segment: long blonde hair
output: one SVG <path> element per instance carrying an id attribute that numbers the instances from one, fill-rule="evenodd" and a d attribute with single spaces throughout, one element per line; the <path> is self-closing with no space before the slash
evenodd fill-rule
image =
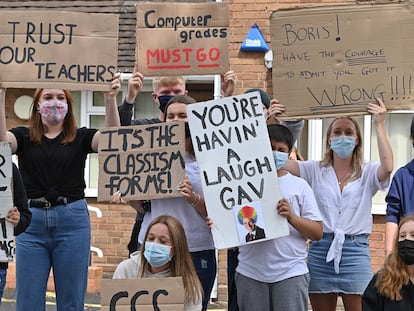
<path id="1" fill-rule="evenodd" d="M 40 144 L 42 136 L 48 131 L 47 126 L 43 124 L 40 114 L 38 110 L 38 104 L 42 93 L 44 89 L 39 87 L 35 92 L 31 108 L 31 115 L 29 120 L 30 136 L 30 140 L 35 144 Z M 63 122 L 63 127 L 62 131 L 63 135 L 62 144 L 67 144 L 73 142 L 76 136 L 77 127 L 74 115 L 72 106 L 73 102 L 72 96 L 68 90 L 63 90 L 67 101 L 68 107 L 68 111 Z"/>
<path id="2" fill-rule="evenodd" d="M 413 221 L 414 223 L 414 215 L 401 218 L 398 228 L 398 232 L 394 241 L 393 250 L 391 254 L 387 257 L 385 262 L 382 268 L 378 273 L 378 277 L 375 285 L 379 293 L 387 297 L 391 300 L 400 301 L 402 298 L 401 294 L 401 290 L 404 285 L 408 284 L 409 280 L 409 275 L 408 271 L 407 266 L 398 255 L 398 250 L 399 232 L 402 225 L 408 222 Z"/>
<path id="3" fill-rule="evenodd" d="M 340 117 L 333 120 L 330 124 L 327 130 L 326 140 L 325 145 L 326 151 L 323 158 L 320 163 L 324 168 L 333 164 L 333 150 L 330 149 L 329 141 L 333 126 L 336 121 L 341 119 L 345 119 L 349 120 L 354 124 L 356 131 L 358 142 L 353 151 L 352 160 L 351 159 L 352 172 L 351 176 L 349 180 L 356 180 L 361 176 L 362 172 L 363 157 L 362 150 L 362 137 L 360 128 L 356 120 L 350 117 Z"/>
<path id="4" fill-rule="evenodd" d="M 141 255 L 142 269 L 139 273 L 143 278 L 145 273 L 150 267 L 148 262 L 144 256 L 145 246 L 145 241 L 147 241 L 150 229 L 156 224 L 164 224 L 168 229 L 172 245 L 175 251 L 175 253 L 171 261 L 171 269 L 172 277 L 182 277 L 187 298 L 191 300 L 195 304 L 200 302 L 202 300 L 203 292 L 201 284 L 197 274 L 190 254 L 184 229 L 181 223 L 174 217 L 166 215 L 161 215 L 154 219 L 150 224 L 145 235 L 144 242 L 141 248 Z"/>

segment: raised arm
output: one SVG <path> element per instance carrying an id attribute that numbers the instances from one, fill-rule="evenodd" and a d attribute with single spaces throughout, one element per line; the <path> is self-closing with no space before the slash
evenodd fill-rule
<path id="1" fill-rule="evenodd" d="M 138 70 L 137 64 L 135 62 L 133 72 L 131 76 L 128 81 L 128 91 L 126 97 L 118 108 L 119 115 L 120 117 L 120 121 L 122 126 L 127 126 L 131 125 L 131 123 L 133 112 L 133 105 L 135 101 L 137 96 L 141 90 L 143 86 L 144 81 L 144 77 Z"/>
<path id="2" fill-rule="evenodd" d="M 119 79 L 120 75 L 118 72 L 114 77 L 111 86 L 111 91 L 107 92 L 104 96 L 105 104 L 105 127 L 115 127 L 120 126 L 120 121 L 118 112 L 117 107 L 116 97 L 119 91 L 120 87 L 120 81 Z M 92 143 L 92 149 L 97 152 L 98 146 L 100 133 L 99 130 L 94 136 Z"/>
<path id="3" fill-rule="evenodd" d="M 222 91 L 223 97 L 227 97 L 232 95 L 234 92 L 235 87 L 236 79 L 234 71 L 228 71 L 223 75 L 222 74 L 221 79 Z"/>
<path id="4" fill-rule="evenodd" d="M 381 182 L 388 180 L 393 169 L 393 155 L 392 151 L 385 129 L 385 124 L 386 108 L 383 102 L 380 98 L 377 98 L 377 103 L 369 103 L 367 106 L 367 111 L 373 115 L 374 125 L 376 129 L 378 149 L 379 152 L 380 166 L 378 170 L 378 177 Z"/>

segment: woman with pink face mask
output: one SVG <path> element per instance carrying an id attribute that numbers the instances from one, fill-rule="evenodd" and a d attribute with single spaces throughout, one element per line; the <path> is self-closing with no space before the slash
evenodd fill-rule
<path id="1" fill-rule="evenodd" d="M 27 230 L 16 238 L 16 311 L 45 310 L 45 295 L 49 273 L 53 269 L 56 293 L 57 311 L 79 310 L 84 310 L 84 301 L 87 285 L 90 245 L 90 220 L 84 193 L 85 184 L 84 177 L 85 163 L 88 153 L 97 152 L 100 133 L 97 129 L 77 128 L 73 111 L 73 102 L 69 91 L 60 89 L 39 89 L 35 91 L 28 127 L 20 126 L 7 131 L 5 113 L 5 90 L 0 87 L 0 141 L 8 141 L 11 145 L 12 152 L 18 155 L 19 166 L 27 193 L 29 206 L 32 216 L 32 221 Z M 120 88 L 119 75 L 117 74 L 112 82 L 111 91 L 105 94 L 106 112 L 105 116 L 106 126 L 120 126 L 116 102 L 116 96 Z"/>

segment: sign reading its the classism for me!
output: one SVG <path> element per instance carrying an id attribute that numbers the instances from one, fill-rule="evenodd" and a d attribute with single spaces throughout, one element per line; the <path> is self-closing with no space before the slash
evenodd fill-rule
<path id="1" fill-rule="evenodd" d="M 185 178 L 185 155 L 184 122 L 171 122 L 146 125 L 105 128 L 100 130 L 99 149 L 99 172 L 98 201 L 108 201 L 117 191 L 121 192 L 122 197 L 128 200 L 145 200 L 157 198 L 164 198 L 181 196 L 176 186 Z"/>
<path id="2" fill-rule="evenodd" d="M 274 238 L 289 234 L 286 220 L 277 213 L 276 206 L 280 196 L 278 180 L 259 92 L 253 92 L 245 94 L 213 101 L 202 102 L 187 106 L 187 112 L 193 146 L 199 168 L 207 211 L 213 222 L 212 233 L 216 248 L 221 249 Z M 248 239 L 249 227 L 261 227 L 260 240 L 251 241 Z"/>
<path id="3" fill-rule="evenodd" d="M 139 71 L 149 76 L 176 75 L 189 75 L 193 74 L 200 75 L 224 73 L 229 70 L 228 42 L 229 30 L 229 13 L 227 4 L 211 2 L 201 3 L 138 3 L 137 8 L 136 55 Z"/>
<path id="4" fill-rule="evenodd" d="M 316 118 L 328 116 L 365 114 L 367 103 L 383 99 L 388 110 L 414 109 L 414 9 L 411 3 L 405 2 L 400 4 L 368 5 L 347 5 L 281 10 L 273 12 L 271 16 L 271 37 L 273 53 L 273 95 L 287 106 L 285 118 Z"/>
<path id="5" fill-rule="evenodd" d="M 96 14 L 72 12 L 38 11 L 1 11 L 0 28 L 0 77 L 3 87 L 20 88 L 54 87 L 68 89 L 103 91 L 109 91 L 113 76 L 117 71 L 118 39 L 118 15 L 112 14 Z"/>

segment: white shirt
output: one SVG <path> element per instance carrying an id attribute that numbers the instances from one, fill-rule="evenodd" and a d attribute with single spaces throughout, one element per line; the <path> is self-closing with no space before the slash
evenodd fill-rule
<path id="1" fill-rule="evenodd" d="M 337 177 L 332 166 L 322 167 L 319 161 L 298 161 L 301 177 L 308 181 L 314 192 L 321 214 L 323 221 L 323 231 L 327 233 L 334 233 L 334 238 L 327 257 L 327 263 L 335 258 L 335 268 L 338 273 L 339 269 L 339 264 L 342 253 L 342 246 L 345 238 L 345 234 L 349 235 L 370 234 L 372 229 L 372 217 L 371 212 L 372 202 L 372 198 L 378 190 L 384 190 L 388 187 L 390 180 L 381 183 L 378 178 L 378 170 L 380 163 L 376 161 L 365 163 L 362 168 L 362 174 L 360 178 L 346 184 L 341 192 Z"/>
<path id="2" fill-rule="evenodd" d="M 152 220 L 161 215 L 169 215 L 178 219 L 181 223 L 185 231 L 190 252 L 194 252 L 215 249 L 211 230 L 209 229 L 205 219 L 197 210 L 182 197 L 176 197 L 178 198 L 158 199 L 151 200 L 151 212 L 147 212 L 144 217 L 140 231 L 138 241 L 142 244 L 148 227 Z M 201 195 L 203 194 L 199 172 L 197 163 L 195 159 L 186 155 L 185 163 L 186 167 L 186 173 L 192 184 L 193 191 Z"/>
<path id="3" fill-rule="evenodd" d="M 236 271 L 243 275 L 261 282 L 270 283 L 278 282 L 292 277 L 309 273 L 306 262 L 307 254 L 306 240 L 296 229 L 289 225 L 290 235 L 253 244 L 247 244 L 239 247 L 239 262 Z M 302 179 L 288 173 L 279 178 L 279 184 L 281 196 L 288 200 L 293 213 L 305 219 L 317 221 L 322 221 L 313 192 L 309 185 Z"/>

